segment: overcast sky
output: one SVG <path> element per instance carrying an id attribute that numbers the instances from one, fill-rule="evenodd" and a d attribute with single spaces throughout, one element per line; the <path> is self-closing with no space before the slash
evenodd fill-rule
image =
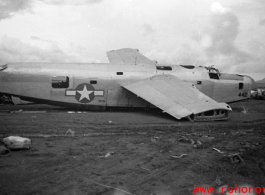
<path id="1" fill-rule="evenodd" d="M 108 62 L 106 51 L 123 48 L 138 48 L 140 52 L 148 57 L 161 63 L 177 64 L 214 65 L 222 71 L 253 73 L 265 74 L 265 0 L 162 0 L 0 0 L 0 63 L 23 61 L 46 62 Z"/>

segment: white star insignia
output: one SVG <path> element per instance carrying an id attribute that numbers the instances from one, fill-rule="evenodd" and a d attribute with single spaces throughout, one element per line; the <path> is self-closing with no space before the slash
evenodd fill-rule
<path id="1" fill-rule="evenodd" d="M 90 101 L 89 93 L 90 94 L 94 91 L 88 91 L 86 87 L 86 85 L 84 85 L 84 87 L 82 91 L 77 91 L 81 96 L 79 100 L 80 101 L 85 98 L 89 100 Z"/>

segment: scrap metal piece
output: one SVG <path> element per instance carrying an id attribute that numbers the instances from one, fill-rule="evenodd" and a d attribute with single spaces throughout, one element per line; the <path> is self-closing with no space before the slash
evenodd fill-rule
<path id="1" fill-rule="evenodd" d="M 110 186 L 99 183 L 91 180 L 86 180 L 89 181 L 95 184 L 109 188 L 117 190 L 127 194 L 135 195 L 137 195 L 124 190 Z"/>
<path id="2" fill-rule="evenodd" d="M 7 148 L 4 143 L 0 142 L 0 157 L 5 157 L 10 155 L 11 153 L 10 149 Z"/>
<path id="3" fill-rule="evenodd" d="M 29 138 L 25 138 L 18 136 L 10 136 L 5 138 L 4 137 L 3 141 L 5 145 L 8 149 L 30 149 L 31 147 L 31 140 Z"/>
<path id="4" fill-rule="evenodd" d="M 113 152 L 108 152 L 106 155 L 102 156 L 99 157 L 101 158 L 105 158 L 109 157 L 113 154 L 115 153 Z"/>
<path id="5" fill-rule="evenodd" d="M 68 129 L 65 134 L 66 135 L 71 134 L 69 135 L 74 136 L 75 133 L 76 132 L 70 129 Z"/>
<path id="6" fill-rule="evenodd" d="M 154 142 L 158 140 L 160 138 L 156 136 L 151 138 L 151 142 Z"/>
<path id="7" fill-rule="evenodd" d="M 220 153 L 224 153 L 224 152 L 216 148 L 214 148 L 212 149 Z"/>
<path id="8" fill-rule="evenodd" d="M 232 154 L 228 155 L 229 159 L 230 157 L 231 163 L 237 163 L 241 162 L 244 163 L 244 160 L 240 157 L 240 153 L 234 153 L 236 154 Z"/>
<path id="9" fill-rule="evenodd" d="M 178 159 L 184 157 L 182 156 L 187 156 L 187 154 L 182 154 L 179 156 L 170 155 L 171 158 L 177 158 Z"/>
<path id="10" fill-rule="evenodd" d="M 218 186 L 222 184 L 222 183 L 219 176 L 217 176 L 215 181 L 214 181 Z"/>

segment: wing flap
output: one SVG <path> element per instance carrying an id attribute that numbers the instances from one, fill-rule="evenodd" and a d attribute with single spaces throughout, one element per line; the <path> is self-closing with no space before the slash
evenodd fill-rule
<path id="1" fill-rule="evenodd" d="M 124 85 L 123 87 L 149 102 L 159 108 L 176 118 L 179 119 L 195 114 L 217 109 L 226 110 L 232 110 L 227 104 L 223 103 L 219 103 L 215 101 L 198 90 L 193 84 L 185 82 L 174 76 L 170 75 L 160 75 L 154 77 L 136 82 L 128 85 Z"/>

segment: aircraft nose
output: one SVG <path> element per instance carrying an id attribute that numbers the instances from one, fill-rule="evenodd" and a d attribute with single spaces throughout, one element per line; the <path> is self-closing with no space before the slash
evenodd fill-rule
<path id="1" fill-rule="evenodd" d="M 251 90 L 257 90 L 257 85 L 254 79 L 250 77 L 249 77 L 251 81 Z"/>
<path id="2" fill-rule="evenodd" d="M 252 82 L 252 88 L 250 89 L 255 90 L 257 90 L 258 87 L 256 82 L 255 81 L 254 79 Z"/>
<path id="3" fill-rule="evenodd" d="M 245 75 L 246 76 L 244 77 L 249 79 L 250 86 L 251 85 L 250 89 L 253 90 L 257 90 L 257 84 L 253 78 L 249 76 Z"/>

